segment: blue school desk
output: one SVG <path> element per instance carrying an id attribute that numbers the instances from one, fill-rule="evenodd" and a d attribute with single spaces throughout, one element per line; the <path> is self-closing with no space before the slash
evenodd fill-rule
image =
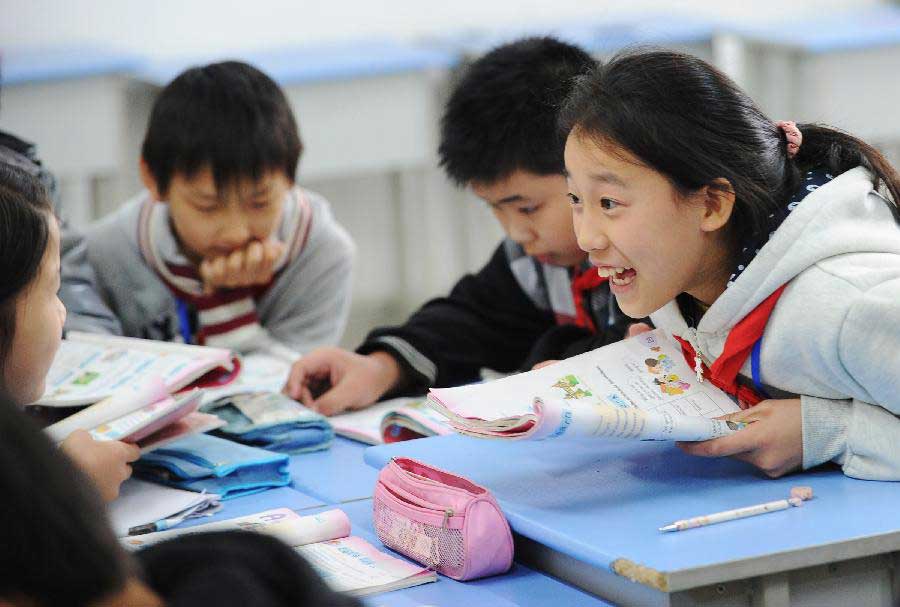
<path id="1" fill-rule="evenodd" d="M 820 470 L 771 481 L 741 461 L 692 458 L 670 444 L 617 441 L 589 442 L 500 442 L 448 435 L 367 449 L 366 461 L 379 468 L 393 456 L 409 456 L 461 474 L 490 488 L 500 501 L 518 538 L 517 558 L 613 602 L 629 605 L 892 605 L 899 597 L 893 572 L 900 563 L 900 483 L 863 481 L 847 478 L 835 469 Z M 656 529 L 674 520 L 784 498 L 793 485 L 812 485 L 817 497 L 803 507 L 666 535 Z"/>
<path id="2" fill-rule="evenodd" d="M 297 455 L 291 457 L 289 470 L 292 478 L 292 485 L 295 489 L 320 500 L 325 504 L 336 504 L 372 497 L 377 476 L 377 471 L 363 463 L 363 452 L 368 445 L 337 436 L 328 450 Z"/>
<path id="3" fill-rule="evenodd" d="M 602 607 L 609 604 L 565 583 L 519 564 L 514 564 L 513 569 L 505 575 L 466 582 L 458 582 L 441 575 L 437 582 L 365 598 L 364 603 L 371 607 L 416 607 L 423 606 L 446 607 L 543 607 L 549 605 L 572 607 Z M 300 514 L 310 514 L 337 507 L 346 512 L 351 521 L 351 533 L 364 539 L 382 550 L 389 551 L 378 539 L 373 526 L 371 498 L 337 506 L 317 508 Z"/>
<path id="4" fill-rule="evenodd" d="M 364 444 L 342 439 L 334 444 L 331 450 L 291 457 L 291 471 L 295 486 L 302 485 L 304 490 L 283 487 L 227 501 L 222 510 L 212 517 L 189 520 L 181 525 L 185 527 L 242 516 L 265 510 L 285 507 L 307 515 L 335 508 L 343 509 L 352 521 L 352 533 L 387 551 L 375 534 L 372 518 L 372 492 L 377 472 L 363 461 Z M 487 579 L 462 583 L 443 576 L 435 583 L 370 597 L 364 601 L 368 606 L 417 607 L 425 605 L 447 607 L 489 605 L 493 607 L 538 607 L 555 604 L 571 607 L 603 607 L 609 604 L 566 583 L 517 563 L 509 573 Z"/>
<path id="5" fill-rule="evenodd" d="M 135 54 L 92 46 L 71 46 L 67 47 L 24 50 L 9 47 L 3 50 L 3 83 L 0 95 L 0 128 L 37 144 L 40 155 L 45 164 L 58 177 L 66 217 L 75 225 L 83 225 L 104 209 L 94 209 L 95 190 L 102 189 L 114 197 L 121 195 L 121 170 L 127 161 L 132 173 L 137 174 L 139 141 L 128 123 L 128 112 L 134 104 L 134 89 L 130 87 L 129 75 L 140 67 L 144 60 Z"/>

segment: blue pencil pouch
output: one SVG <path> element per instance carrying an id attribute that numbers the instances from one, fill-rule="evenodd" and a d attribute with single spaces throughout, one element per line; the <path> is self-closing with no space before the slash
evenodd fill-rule
<path id="1" fill-rule="evenodd" d="M 325 417 L 282 394 L 271 392 L 259 392 L 226 396 L 203 406 L 202 411 L 216 415 L 227 424 L 214 433 L 218 436 L 250 445 L 282 453 L 295 454 L 326 449 L 331 445 L 334 437 L 333 428 Z"/>
<path id="2" fill-rule="evenodd" d="M 197 434 L 179 440 L 142 456 L 134 465 L 135 474 L 143 478 L 187 490 L 219 494 L 225 500 L 289 484 L 288 456 L 245 445 L 205 434 Z"/>

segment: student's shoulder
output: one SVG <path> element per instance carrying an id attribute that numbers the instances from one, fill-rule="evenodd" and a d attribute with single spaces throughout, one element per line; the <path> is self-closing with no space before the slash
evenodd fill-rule
<path id="1" fill-rule="evenodd" d="M 85 236 L 92 246 L 105 247 L 119 247 L 125 245 L 137 248 L 138 226 L 143 206 L 147 198 L 147 192 L 140 192 L 122 204 L 115 210 L 94 223 L 85 230 Z"/>
<path id="2" fill-rule="evenodd" d="M 296 191 L 301 196 L 301 207 L 308 216 L 308 233 L 304 235 L 303 249 L 299 255 L 318 253 L 326 249 L 335 255 L 342 255 L 350 257 L 355 256 L 355 243 L 347 231 L 335 218 L 329 202 L 323 195 L 308 189 L 298 187 Z"/>

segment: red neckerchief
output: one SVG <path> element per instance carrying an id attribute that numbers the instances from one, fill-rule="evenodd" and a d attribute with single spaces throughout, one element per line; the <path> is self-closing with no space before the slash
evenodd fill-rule
<path id="1" fill-rule="evenodd" d="M 588 267 L 573 276 L 571 286 L 576 314 L 574 325 L 587 329 L 592 333 L 596 333 L 596 327 L 593 319 L 590 313 L 584 304 L 586 295 L 609 279 L 599 276 L 596 268 L 592 267 Z"/>
<path id="2" fill-rule="evenodd" d="M 777 302 L 787 285 L 782 285 L 755 308 L 743 319 L 731 329 L 726 340 L 722 354 L 714 361 L 711 368 L 702 363 L 703 376 L 714 385 L 731 395 L 737 397 L 740 407 L 745 409 L 755 405 L 764 399 L 752 387 L 737 383 L 737 375 L 756 343 L 762 335 L 769 318 Z M 675 337 L 681 345 L 683 354 L 689 366 L 695 370 L 695 351 L 688 341 L 676 335 Z"/>

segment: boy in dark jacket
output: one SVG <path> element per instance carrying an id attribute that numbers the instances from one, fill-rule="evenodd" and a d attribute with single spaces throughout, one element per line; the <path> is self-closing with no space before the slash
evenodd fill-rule
<path id="1" fill-rule="evenodd" d="M 429 301 L 402 326 L 375 329 L 355 353 L 335 348 L 317 349 L 295 363 L 285 389 L 289 395 L 327 415 L 364 407 L 388 395 L 422 392 L 433 386 L 452 386 L 478 380 L 482 367 L 506 372 L 529 368 L 543 360 L 565 358 L 623 338 L 628 322 L 618 310 L 605 280 L 590 268 L 574 234 L 563 162 L 563 141 L 557 130 L 557 112 L 575 78 L 596 65 L 585 51 L 551 38 L 530 38 L 499 46 L 472 64 L 455 87 L 446 106 L 441 125 L 440 161 L 451 180 L 470 189 L 490 206 L 507 236 L 498 246 L 489 262 L 477 274 L 464 276 L 447 296 Z M 324 381 L 331 387 L 320 395 L 314 394 Z"/>

